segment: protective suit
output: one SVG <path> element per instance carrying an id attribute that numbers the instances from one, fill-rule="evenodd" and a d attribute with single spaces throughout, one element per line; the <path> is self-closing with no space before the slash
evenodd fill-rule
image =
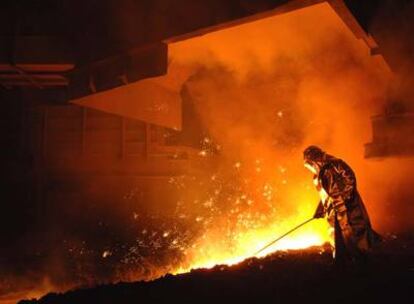
<path id="1" fill-rule="evenodd" d="M 340 263 L 348 261 L 359 262 L 364 262 L 366 257 L 366 253 L 372 246 L 372 245 L 380 240 L 380 236 L 373 230 L 366 210 L 357 188 L 356 178 L 351 168 L 343 161 L 330 155 L 324 153 L 323 157 L 319 161 L 319 168 L 318 172 L 314 177 L 314 182 L 318 191 L 319 191 L 321 200 L 315 213 L 315 217 L 320 218 L 326 216 L 328 221 L 334 232 L 335 252 L 334 250 L 335 261 Z"/>

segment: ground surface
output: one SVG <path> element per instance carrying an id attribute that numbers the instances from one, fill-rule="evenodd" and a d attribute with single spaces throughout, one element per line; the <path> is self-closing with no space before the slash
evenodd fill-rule
<path id="1" fill-rule="evenodd" d="M 21 304 L 37 303 L 42 304 L 131 303 L 256 303 L 368 303 L 414 303 L 414 239 L 411 235 L 404 238 L 387 241 L 371 260 L 368 267 L 362 269 L 349 267 L 341 270 L 332 266 L 330 252 L 321 248 L 314 248 L 298 251 L 278 252 L 263 259 L 251 259 L 233 267 L 219 266 L 209 270 L 198 270 L 176 276 L 168 275 L 160 279 L 150 282 L 122 283 L 72 291 L 62 294 L 49 294 L 37 301 L 20 301 Z"/>

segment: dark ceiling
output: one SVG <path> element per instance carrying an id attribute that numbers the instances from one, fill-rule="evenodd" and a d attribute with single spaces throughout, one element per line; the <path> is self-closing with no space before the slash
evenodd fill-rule
<path id="1" fill-rule="evenodd" d="M 4 36 L 27 35 L 34 35 L 61 36 L 70 46 L 70 51 L 73 52 L 79 63 L 96 60 L 123 50 L 140 45 L 162 40 L 168 37 L 194 30 L 198 28 L 242 17 L 273 8 L 289 1 L 285 0 L 258 0 L 254 1 L 240 0 L 212 0 L 206 1 L 198 0 L 85 0 L 14 0 L 10 1 L 2 1 L 0 5 L 0 35 Z"/>
<path id="2" fill-rule="evenodd" d="M 0 35 L 10 37 L 18 35 L 37 35 L 58 36 L 63 38 L 69 46 L 68 51 L 72 52 L 78 63 L 100 59 L 120 51 L 140 45 L 158 41 L 200 28 L 243 17 L 268 10 L 290 2 L 302 2 L 304 6 L 315 1 L 261 0 L 250 1 L 246 0 L 130 0 L 3 0 L 0 4 Z M 372 0 L 368 1 L 346 0 L 347 5 L 363 27 L 369 32 L 373 30 L 378 30 L 378 18 L 380 14 L 382 26 L 395 25 L 406 27 L 403 23 L 409 19 L 413 1 L 405 0 Z"/>
<path id="3" fill-rule="evenodd" d="M 26 57 L 44 52 L 45 60 L 54 56 L 63 58 L 56 63 L 72 64 L 76 68 L 88 67 L 93 62 L 124 54 L 133 49 L 159 43 L 166 39 L 214 26 L 236 21 L 254 15 L 282 8 L 282 12 L 326 1 L 320 0 L 198 0 L 17 0 L 2 0 L 0 4 L 0 65 L 14 65 L 13 69 L 2 69 L 8 73 L 3 79 L 26 78 L 25 83 L 34 82 L 18 68 L 18 62 L 14 62 L 16 45 L 20 45 Z M 414 1 L 404 0 L 372 0 L 368 1 L 346 0 L 344 2 L 363 28 L 372 35 L 379 45 L 379 51 L 394 70 L 404 69 L 407 65 L 398 58 L 409 57 L 413 54 L 414 39 L 410 38 L 413 31 Z M 68 81 L 57 74 L 49 74 L 46 84 L 66 86 Z M 38 50 L 34 41 L 19 41 L 23 37 L 45 37 L 49 39 L 47 43 L 39 44 Z M 71 66 L 59 67 L 50 66 L 44 69 L 49 73 L 54 69 L 65 71 L 71 70 Z M 36 75 L 40 82 L 36 87 L 41 88 L 42 75 Z M 329 0 L 335 3 L 339 0 Z"/>

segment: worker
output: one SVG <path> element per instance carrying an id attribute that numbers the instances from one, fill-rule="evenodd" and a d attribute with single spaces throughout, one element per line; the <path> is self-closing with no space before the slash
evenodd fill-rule
<path id="1" fill-rule="evenodd" d="M 333 252 L 335 264 L 339 265 L 356 264 L 365 264 L 367 258 L 367 254 L 374 244 L 382 238 L 372 229 L 368 214 L 362 200 L 357 188 L 357 184 L 354 172 L 344 161 L 326 153 L 320 148 L 316 146 L 310 146 L 304 150 L 304 166 L 314 174 L 314 183 L 320 195 L 320 201 L 314 215 L 314 218 L 326 218 L 333 229 L 334 248 Z"/>

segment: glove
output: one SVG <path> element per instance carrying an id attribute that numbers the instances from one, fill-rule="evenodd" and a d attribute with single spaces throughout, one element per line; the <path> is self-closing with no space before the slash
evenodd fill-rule
<path id="1" fill-rule="evenodd" d="M 325 209 L 323 205 L 322 201 L 319 201 L 317 208 L 313 216 L 313 218 L 317 219 L 321 218 L 324 218 L 325 216 Z"/>

